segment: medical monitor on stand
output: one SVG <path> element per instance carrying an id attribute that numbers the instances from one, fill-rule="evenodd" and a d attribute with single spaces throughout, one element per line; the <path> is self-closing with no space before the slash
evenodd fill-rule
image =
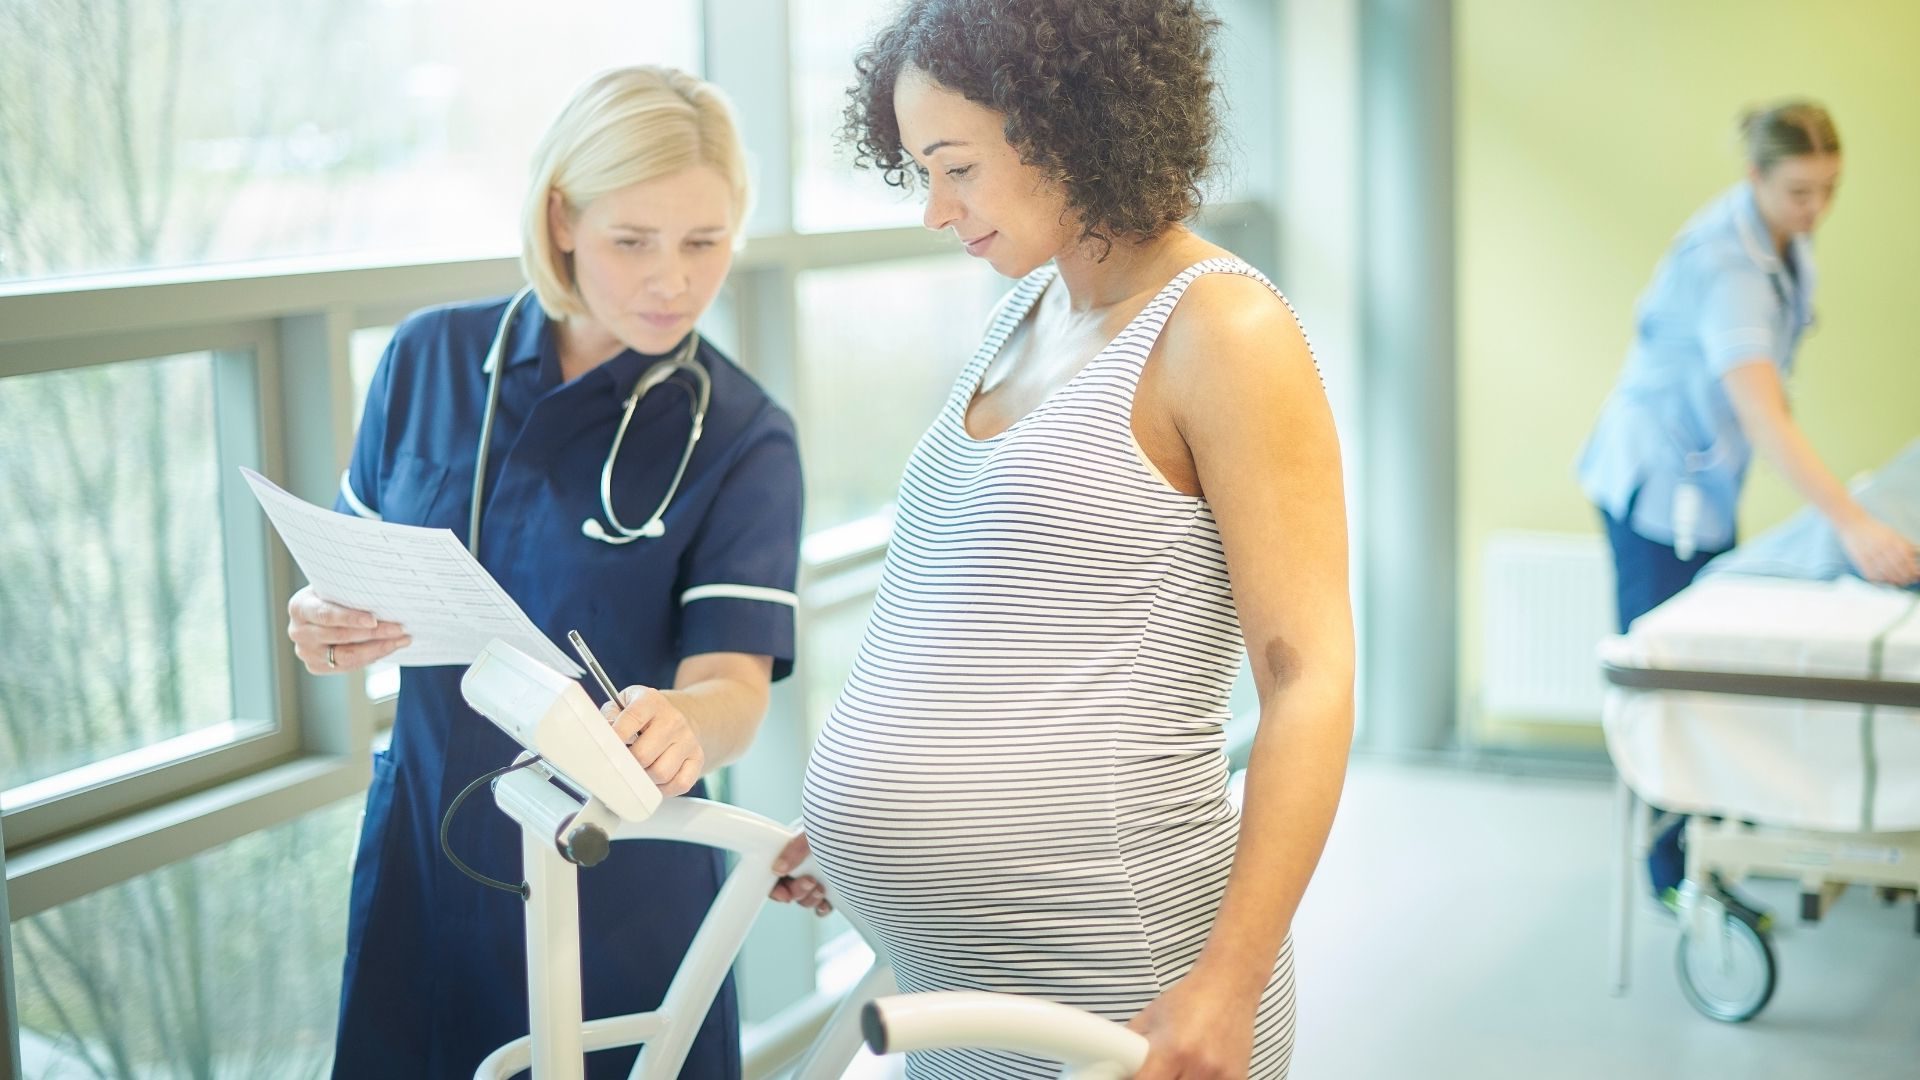
<path id="1" fill-rule="evenodd" d="M 578 682 L 535 660 L 502 640 L 493 640 L 461 679 L 461 692 L 470 705 L 530 751 L 541 756 L 549 770 L 582 793 L 601 802 L 617 817 L 628 822 L 645 821 L 660 806 L 662 795 Z"/>

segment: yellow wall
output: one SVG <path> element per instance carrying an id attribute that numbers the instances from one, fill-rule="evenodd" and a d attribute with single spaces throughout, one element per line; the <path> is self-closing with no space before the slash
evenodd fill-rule
<path id="1" fill-rule="evenodd" d="M 1800 351 L 1792 392 L 1797 416 L 1824 459 L 1843 478 L 1880 462 L 1920 432 L 1920 51 L 1920 4 L 1907 0 L 1847 0 L 1825 5 L 1795 0 L 1456 0 L 1462 687 L 1470 705 L 1480 672 L 1480 558 L 1489 532 L 1511 528 L 1598 533 L 1597 520 L 1575 485 L 1571 464 L 1629 345 L 1632 305 L 1673 233 L 1693 211 L 1739 178 L 1741 166 L 1731 126 L 1743 106 L 1791 95 L 1814 96 L 1832 109 L 1846 150 L 1846 169 L 1836 207 L 1817 237 L 1819 323 Z M 1791 514 L 1799 500 L 1775 473 L 1757 463 L 1743 504 L 1742 529 L 1748 535 Z M 1514 730 L 1490 723 L 1479 734 L 1498 737 Z"/>

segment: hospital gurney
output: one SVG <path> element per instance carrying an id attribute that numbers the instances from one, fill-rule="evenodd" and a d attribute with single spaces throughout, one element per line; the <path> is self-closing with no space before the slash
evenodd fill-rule
<path id="1" fill-rule="evenodd" d="M 1618 838 L 1613 938 L 1613 992 L 1624 993 L 1639 854 L 1646 848 L 1642 801 L 1689 815 L 1677 965 L 1683 991 L 1696 1009 L 1716 1019 L 1738 1023 L 1757 1015 L 1771 996 L 1777 973 L 1767 925 L 1726 891 L 1747 876 L 1784 877 L 1801 883 L 1803 921 L 1817 921 L 1850 883 L 1876 886 L 1885 898 L 1920 887 L 1920 596 L 1847 578 L 1820 582 L 1716 574 L 1703 578 L 1599 649 L 1609 689 L 1603 718 L 1608 749 L 1618 771 Z"/>
<path id="2" fill-rule="evenodd" d="M 494 781 L 496 804 L 522 826 L 530 1034 L 499 1047 L 476 1070 L 476 1080 L 503 1080 L 531 1068 L 535 1080 L 581 1077 L 588 1051 L 642 1045 L 630 1080 L 666 1080 L 678 1076 L 698 1029 L 775 881 L 773 861 L 792 837 L 792 829 L 740 808 L 701 799 L 662 800 L 577 683 L 495 640 L 469 670 L 461 685 L 468 702 L 532 751 Z M 612 843 L 631 839 L 670 839 L 722 848 L 738 856 L 659 1008 L 649 1013 L 584 1020 L 581 996 L 577 874 L 604 859 Z M 791 1080 L 839 1080 L 858 1051 L 862 1037 L 877 1054 L 966 1046 L 1021 1052 L 1063 1062 L 1071 1080 L 1116 1080 L 1133 1075 L 1146 1058 L 1146 1040 L 1117 1024 L 1060 1004 L 1007 995 L 965 993 L 900 995 L 879 950 L 872 968 L 853 988 L 790 1075 Z M 811 860 L 793 874 L 811 873 Z"/>

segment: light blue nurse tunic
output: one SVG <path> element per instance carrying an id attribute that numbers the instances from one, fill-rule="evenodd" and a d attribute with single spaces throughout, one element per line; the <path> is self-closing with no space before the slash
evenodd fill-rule
<path id="1" fill-rule="evenodd" d="M 1744 181 L 1697 213 L 1676 237 L 1638 303 L 1634 339 L 1623 370 L 1578 460 L 1580 485 L 1595 506 L 1642 537 L 1670 546 L 1675 542 L 1674 497 L 1682 484 L 1693 484 L 1701 496 L 1693 546 L 1706 552 L 1732 546 L 1738 497 L 1752 453 L 1720 378 L 1748 361 L 1771 361 L 1785 379 L 1804 331 L 1811 324 L 1815 271 L 1808 236 L 1793 236 L 1784 258 L 1776 253 L 1749 184 Z"/>

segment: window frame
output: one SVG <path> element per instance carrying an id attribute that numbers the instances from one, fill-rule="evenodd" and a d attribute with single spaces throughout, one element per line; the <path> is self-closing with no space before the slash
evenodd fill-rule
<path id="1" fill-rule="evenodd" d="M 352 330 L 393 320 L 395 312 L 511 288 L 519 280 L 516 260 L 496 257 L 431 263 L 354 265 L 308 260 L 122 274 L 0 287 L 0 378 L 198 351 L 214 353 L 219 469 L 246 464 L 308 499 L 329 504 L 349 452 L 355 421 L 346 344 Z M 0 814 L 12 919 L 20 919 L 335 801 L 366 787 L 374 733 L 391 723 L 392 701 L 372 702 L 353 680 L 311 678 L 284 644 L 284 606 L 299 573 L 245 487 L 224 474 L 220 483 L 235 709 L 239 718 L 274 722 L 265 733 Z"/>
<path id="2" fill-rule="evenodd" d="M 77 787 L 6 810 L 3 821 L 12 843 L 25 846 L 73 832 L 129 808 L 149 806 L 288 758 L 298 746 L 301 731 L 286 722 L 277 687 L 288 685 L 286 658 L 266 646 L 270 629 L 262 601 L 277 586 L 280 567 L 269 565 L 263 528 L 238 510 L 226 473 L 240 466 L 276 471 L 260 429 L 278 388 L 276 351 L 268 323 L 249 321 L 181 332 L 157 352 L 158 341 L 123 335 L 107 340 L 71 339 L 0 352 L 0 377 L 76 370 L 182 353 L 209 353 L 213 379 L 216 469 L 221 473 L 221 520 L 233 715 L 224 721 L 249 726 L 263 723 L 268 730 L 175 757 L 159 757 L 155 752 L 170 743 L 190 743 L 222 721 L 207 718 L 186 735 L 114 755 L 22 787 L 58 789 L 62 777 L 73 777 Z M 85 773 L 107 774 L 95 782 L 78 782 Z"/>

